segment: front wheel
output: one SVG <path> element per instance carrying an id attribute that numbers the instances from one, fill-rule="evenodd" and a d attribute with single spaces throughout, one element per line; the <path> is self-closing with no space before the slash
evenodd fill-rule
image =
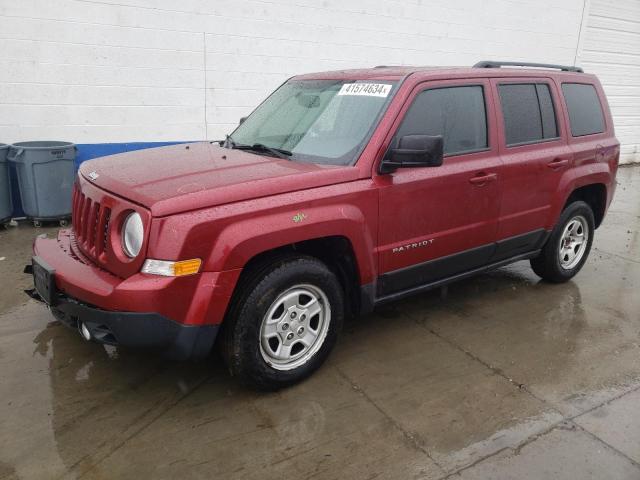
<path id="1" fill-rule="evenodd" d="M 273 390 L 293 384 L 309 376 L 324 362 L 335 344 L 344 316 L 344 297 L 342 288 L 335 274 L 324 264 L 315 258 L 304 256 L 288 256 L 271 262 L 251 275 L 252 280 L 243 282 L 224 326 L 223 351 L 226 362 L 232 374 L 239 377 L 242 382 L 252 387 L 264 390 Z"/>
<path id="2" fill-rule="evenodd" d="M 535 273 L 545 280 L 556 283 L 566 282 L 578 273 L 586 261 L 592 245 L 595 228 L 593 211 L 588 204 L 582 201 L 577 201 L 568 205 L 562 213 L 558 222 L 538 257 L 531 259 L 530 263 Z"/>

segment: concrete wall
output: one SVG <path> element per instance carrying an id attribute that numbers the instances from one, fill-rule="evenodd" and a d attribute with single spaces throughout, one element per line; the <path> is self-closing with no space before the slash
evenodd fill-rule
<path id="1" fill-rule="evenodd" d="M 585 28 L 585 0 L 490 0 L 366 0 L 213 0 L 0 0 L 0 142 L 55 138 L 83 144 L 180 141 L 221 138 L 266 95 L 292 74 L 321 70 L 391 64 L 470 65 L 481 59 L 516 59 L 573 64 L 579 56 L 579 43 L 589 44 L 579 33 Z M 90 147 L 82 153 L 91 157 Z"/>

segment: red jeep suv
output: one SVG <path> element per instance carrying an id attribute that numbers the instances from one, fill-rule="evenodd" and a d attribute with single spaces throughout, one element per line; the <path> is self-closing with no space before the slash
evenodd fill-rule
<path id="1" fill-rule="evenodd" d="M 606 99 L 598 79 L 573 66 L 480 62 L 472 68 L 381 67 L 300 75 L 289 79 L 252 112 L 224 141 L 186 144 L 117 155 L 86 162 L 80 168 L 73 197 L 73 229 L 60 231 L 56 239 L 37 238 L 30 267 L 36 286 L 30 295 L 45 301 L 58 319 L 78 330 L 85 339 L 112 345 L 159 348 L 181 358 L 207 356 L 217 339 L 231 373 L 257 388 L 273 389 L 294 383 L 311 374 L 329 356 L 345 316 L 372 311 L 375 306 L 526 258 L 537 275 L 550 282 L 566 282 L 582 268 L 614 192 L 619 148 Z"/>

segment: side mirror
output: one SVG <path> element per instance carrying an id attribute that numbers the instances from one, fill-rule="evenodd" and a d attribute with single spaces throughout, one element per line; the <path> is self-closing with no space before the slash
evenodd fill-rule
<path id="1" fill-rule="evenodd" d="M 391 149 L 385 157 L 380 166 L 380 173 L 389 173 L 398 168 L 419 167 L 433 167 L 442 165 L 443 159 L 443 136 L 415 135 L 408 135 L 400 138 L 397 148 Z"/>
<path id="2" fill-rule="evenodd" d="M 245 117 L 241 117 L 239 120 L 239 125 L 240 125 L 247 119 L 246 115 Z"/>

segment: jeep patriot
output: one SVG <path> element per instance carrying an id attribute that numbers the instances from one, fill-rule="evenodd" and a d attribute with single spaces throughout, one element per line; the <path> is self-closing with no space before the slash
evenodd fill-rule
<path id="1" fill-rule="evenodd" d="M 89 340 L 104 344 L 161 349 L 177 358 L 203 358 L 218 344 L 230 372 L 252 387 L 274 390 L 308 377 L 330 355 L 345 317 L 370 312 L 375 306 L 527 258 L 536 274 L 548 282 L 566 282 L 581 270 L 614 193 L 619 150 L 607 102 L 598 79 L 575 67 L 505 62 L 480 62 L 472 68 L 381 67 L 300 75 L 287 80 L 222 141 L 185 144 L 116 155 L 82 163 L 73 192 L 73 228 L 59 231 L 56 239 L 36 238 L 32 263 L 25 270 L 33 274 L 35 289 L 28 293 L 48 304 L 54 316 Z"/>

